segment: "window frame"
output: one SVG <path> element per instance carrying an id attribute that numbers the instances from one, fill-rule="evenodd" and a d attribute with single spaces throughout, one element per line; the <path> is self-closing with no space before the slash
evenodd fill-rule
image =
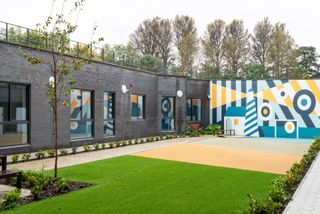
<path id="1" fill-rule="evenodd" d="M 8 85 L 8 120 L 4 121 L 0 121 L 0 125 L 4 125 L 2 126 L 9 125 L 13 125 L 26 124 L 27 126 L 27 142 L 25 143 L 14 144 L 10 144 L 0 145 L 0 147 L 9 147 L 23 145 L 30 145 L 30 141 L 31 137 L 30 135 L 31 127 L 30 128 L 31 124 L 30 120 L 31 104 L 30 99 L 31 95 L 30 84 L 21 83 L 17 82 L 12 82 L 0 81 L 0 83 L 3 83 Z M 23 86 L 25 87 L 26 105 L 26 120 L 11 120 L 11 87 L 12 85 Z"/>
<path id="2" fill-rule="evenodd" d="M 202 102 L 202 98 L 192 97 L 194 98 L 187 98 L 186 102 L 187 112 L 186 110 L 187 116 L 186 114 L 187 121 L 197 122 L 201 122 L 203 117 L 202 111 L 202 107 L 203 103 Z M 200 100 L 200 105 L 201 103 L 200 110 L 201 110 L 200 115 L 200 119 L 196 120 L 194 119 L 195 115 L 193 105 L 192 106 L 193 100 Z M 191 102 L 191 111 L 190 120 L 188 117 L 188 103 L 189 99 Z"/>
<path id="3" fill-rule="evenodd" d="M 78 88 L 71 88 L 70 97 L 71 98 L 72 89 L 73 90 L 79 90 L 81 95 L 80 118 L 81 119 L 75 119 L 71 118 L 71 110 L 70 113 L 70 125 L 72 121 L 73 122 L 79 122 L 77 121 L 84 122 L 91 122 L 91 136 L 89 137 L 80 137 L 72 138 L 71 130 L 71 126 L 70 129 L 70 139 L 71 141 L 75 141 L 85 139 L 90 139 L 94 138 L 94 119 L 95 121 L 94 114 L 94 99 L 95 97 L 94 90 Z M 83 113 L 82 109 L 83 107 L 83 97 L 82 93 L 83 91 L 88 92 L 90 92 L 90 101 L 91 99 L 90 106 L 90 112 L 91 118 L 89 119 L 82 119 Z"/>
<path id="4" fill-rule="evenodd" d="M 135 121 L 140 120 L 145 120 L 146 118 L 146 95 L 144 94 L 135 93 L 131 93 L 130 96 L 130 116 L 131 120 Z M 138 103 L 139 105 L 139 97 L 142 97 L 142 102 L 143 100 L 142 107 L 143 105 L 142 109 L 143 113 L 142 111 L 142 118 L 139 118 L 139 116 L 133 117 L 135 116 L 132 116 L 133 111 L 132 110 L 132 96 L 137 96 Z"/>
<path id="5" fill-rule="evenodd" d="M 113 101 L 112 110 L 112 119 L 108 118 L 106 120 L 103 115 L 103 126 L 104 126 L 105 122 L 107 122 L 112 121 L 113 123 L 113 134 L 111 135 L 106 135 L 104 129 L 103 132 L 104 138 L 111 137 L 115 136 L 116 132 L 115 125 L 116 121 L 115 123 L 115 107 L 116 97 L 116 93 L 113 91 L 104 91 L 103 94 L 103 98 L 105 95 L 105 93 L 108 93 L 108 97 L 110 96 L 109 94 L 112 94 L 112 103 Z M 104 108 L 105 101 L 104 97 L 103 100 L 103 106 Z M 104 113 L 103 111 L 104 114 L 102 114 L 105 115 L 105 111 Z"/>

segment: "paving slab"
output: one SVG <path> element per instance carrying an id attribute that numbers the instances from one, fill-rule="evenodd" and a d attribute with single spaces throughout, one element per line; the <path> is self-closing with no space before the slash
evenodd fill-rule
<path id="1" fill-rule="evenodd" d="M 319 214 L 320 212 L 320 158 L 320 154 L 318 154 L 315 160 L 301 183 L 295 193 L 292 201 L 288 205 L 283 213 L 286 214 Z"/>

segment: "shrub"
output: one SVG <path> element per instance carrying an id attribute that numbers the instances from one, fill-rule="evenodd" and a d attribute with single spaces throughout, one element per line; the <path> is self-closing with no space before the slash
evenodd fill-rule
<path id="1" fill-rule="evenodd" d="M 105 149 L 106 148 L 106 144 L 104 143 L 103 143 L 100 145 L 101 149 Z"/>
<path id="2" fill-rule="evenodd" d="M 136 145 L 137 144 L 144 142 L 142 141 L 144 140 L 136 138 L 134 141 Z"/>
<path id="3" fill-rule="evenodd" d="M 24 153 L 26 154 L 23 154 L 21 159 L 24 161 L 28 161 L 29 160 L 31 155 L 28 153 Z"/>
<path id="4" fill-rule="evenodd" d="M 188 125 L 185 132 L 185 135 L 187 135 L 191 137 L 196 137 L 200 136 L 201 132 L 200 134 L 200 131 L 196 130 L 193 130 L 191 126 L 192 125 Z"/>
<path id="5" fill-rule="evenodd" d="M 87 152 L 91 150 L 91 148 L 88 144 L 84 144 L 83 147 L 84 151 Z"/>
<path id="6" fill-rule="evenodd" d="M 205 130 L 202 131 L 203 134 L 212 135 L 214 135 L 218 133 L 216 132 L 222 129 L 221 126 L 222 125 L 216 124 L 210 124 L 212 125 L 208 125 Z"/>
<path id="7" fill-rule="evenodd" d="M 77 147 L 72 147 L 72 149 L 71 149 L 73 154 L 76 154 L 78 149 Z"/>
<path id="8" fill-rule="evenodd" d="M 54 157 L 56 153 L 54 149 L 50 150 L 47 151 L 48 156 L 53 157 Z"/>
<path id="9" fill-rule="evenodd" d="M 62 178 L 60 178 L 56 180 L 56 184 L 57 188 L 60 193 L 63 192 L 68 191 L 70 188 L 70 183 L 64 179 Z"/>
<path id="10" fill-rule="evenodd" d="M 247 211 L 250 213 L 258 214 L 263 213 L 281 213 L 292 198 L 294 193 L 303 179 L 309 168 L 320 150 L 320 139 L 316 139 L 314 143 L 310 147 L 307 154 L 305 154 L 299 163 L 295 163 L 287 173 L 286 175 L 281 177 L 273 182 L 273 185 L 271 189 L 268 193 L 267 199 L 261 200 L 254 199 L 252 196 L 249 196 L 250 200 L 249 201 L 249 205 Z"/>
<path id="11" fill-rule="evenodd" d="M 100 148 L 100 145 L 98 143 L 94 145 L 94 149 L 97 150 L 101 149 Z"/>
<path id="12" fill-rule="evenodd" d="M 41 159 L 45 157 L 45 152 L 41 150 L 39 150 L 39 151 L 35 153 L 35 155 L 37 159 Z"/>
<path id="13" fill-rule="evenodd" d="M 64 149 L 60 149 L 60 151 L 59 149 L 60 155 L 67 155 L 68 154 L 68 150 Z"/>
<path id="14" fill-rule="evenodd" d="M 8 209 L 16 207 L 18 202 L 19 202 L 21 195 L 21 190 L 17 188 L 13 190 L 12 190 L 9 192 L 5 193 L 3 197 L 3 201 L 1 205 L 2 209 Z"/>
<path id="15" fill-rule="evenodd" d="M 115 147 L 115 143 L 114 142 L 110 142 L 108 143 L 110 148 L 114 148 Z"/>
<path id="16" fill-rule="evenodd" d="M 131 145 L 137 144 L 137 143 L 136 139 L 131 139 L 130 142 Z"/>
<path id="17" fill-rule="evenodd" d="M 14 154 L 14 156 L 13 154 L 11 158 L 12 162 L 12 163 L 16 163 L 18 161 L 19 157 L 19 155 L 18 154 Z"/>

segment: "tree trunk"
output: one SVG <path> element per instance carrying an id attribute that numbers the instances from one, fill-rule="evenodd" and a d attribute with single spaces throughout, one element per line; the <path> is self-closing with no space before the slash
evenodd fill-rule
<path id="1" fill-rule="evenodd" d="M 58 112 L 58 103 L 56 82 L 55 82 L 54 95 L 54 111 L 53 109 L 54 117 L 54 141 L 55 155 L 54 172 L 54 177 L 57 178 L 58 160 L 58 120 L 57 116 Z M 55 80 L 56 81 L 56 77 Z"/>

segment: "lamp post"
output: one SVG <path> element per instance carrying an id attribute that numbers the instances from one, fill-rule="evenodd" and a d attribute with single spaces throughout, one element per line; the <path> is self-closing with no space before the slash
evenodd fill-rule
<path id="1" fill-rule="evenodd" d="M 176 94 L 178 98 L 178 105 L 180 108 L 180 98 L 184 97 L 183 96 L 183 91 L 181 90 L 177 90 Z M 178 133 L 180 128 L 180 125 L 179 128 L 177 128 Z M 179 114 L 180 116 L 180 112 L 179 110 Z"/>

